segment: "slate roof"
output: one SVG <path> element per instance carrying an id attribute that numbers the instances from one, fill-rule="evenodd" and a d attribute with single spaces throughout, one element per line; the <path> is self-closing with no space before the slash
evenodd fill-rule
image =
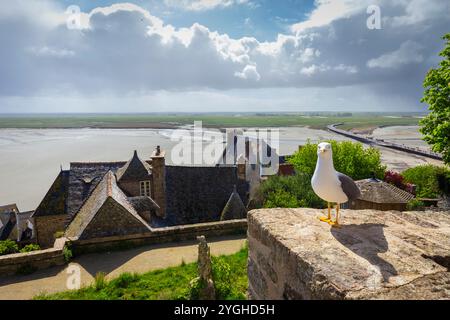
<path id="1" fill-rule="evenodd" d="M 69 184 L 69 179 L 70 171 L 66 170 L 67 171 L 60 171 L 60 172 L 45 196 L 35 211 L 33 217 L 52 215 L 65 214 L 67 211 L 67 204 Z"/>
<path id="2" fill-rule="evenodd" d="M 128 197 L 128 200 L 132 205 L 137 212 L 150 211 L 154 210 L 155 211 L 160 209 L 160 208 L 156 202 L 151 198 L 147 196 L 139 196 L 137 197 Z"/>
<path id="3" fill-rule="evenodd" d="M 377 179 L 369 178 L 371 179 L 367 179 L 356 181 L 355 182 L 359 188 L 361 193 L 359 199 L 366 201 L 377 203 L 407 203 L 414 198 L 414 195 L 396 187 L 393 185 Z"/>
<path id="4" fill-rule="evenodd" d="M 237 166 L 209 167 L 187 167 L 166 165 L 166 219 L 152 219 L 152 226 L 161 226 L 186 224 L 219 220 L 222 211 L 228 201 L 234 185 L 238 186 L 237 191 L 245 205 L 248 201 L 248 194 L 249 186 L 247 182 L 237 179 Z M 99 183 L 108 171 L 115 173 L 128 164 L 128 168 L 134 165 L 131 160 L 118 162 L 75 162 L 70 164 L 70 170 L 60 172 L 52 186 L 34 214 L 34 216 L 58 214 L 67 213 L 67 226 L 71 223 L 85 201 L 87 201 Z M 143 206 L 151 206 L 152 204 L 146 200 L 137 197 L 125 199 L 136 211 Z M 145 167 L 150 167 L 149 163 L 145 162 Z"/>
<path id="5" fill-rule="evenodd" d="M 68 184 L 69 197 L 67 203 L 67 212 L 69 216 L 69 221 L 74 217 L 85 200 L 94 189 L 106 173 L 110 170 L 116 172 L 120 167 L 124 166 L 127 162 L 88 162 L 82 163 L 76 162 L 70 164 L 70 174 Z"/>
<path id="6" fill-rule="evenodd" d="M 75 237 L 80 238 L 85 230 L 108 199 L 113 199 L 118 204 L 135 219 L 140 222 L 142 226 L 142 230 L 151 230 L 150 226 L 142 219 L 127 199 L 125 195 L 118 186 L 116 180 L 115 176 L 112 171 L 108 171 L 102 178 L 90 195 L 83 204 L 74 218 L 69 225 L 66 231 L 66 236 L 71 237 Z"/>
<path id="7" fill-rule="evenodd" d="M 151 168 L 149 164 L 139 158 L 135 150 L 133 156 L 125 165 L 118 169 L 116 173 L 117 181 L 126 181 L 147 180 L 151 177 Z"/>
<path id="8" fill-rule="evenodd" d="M 213 167 L 196 167 L 166 166 L 166 220 L 169 225 L 187 224 L 211 221 L 218 221 L 222 211 L 229 199 L 235 185 L 237 186 L 237 191 L 245 204 L 248 200 L 247 192 L 249 187 L 247 182 L 238 179 L 237 174 L 237 169 L 235 166 Z"/>
<path id="9" fill-rule="evenodd" d="M 247 210 L 241 198 L 237 192 L 236 188 L 235 188 L 232 193 L 221 214 L 221 220 L 246 219 L 247 215 Z"/>

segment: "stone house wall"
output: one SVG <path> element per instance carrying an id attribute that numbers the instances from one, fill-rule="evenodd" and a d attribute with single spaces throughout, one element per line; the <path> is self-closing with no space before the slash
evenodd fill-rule
<path id="1" fill-rule="evenodd" d="M 149 230 L 144 225 L 134 217 L 124 208 L 113 199 L 112 198 L 108 198 L 102 207 L 83 232 L 81 238 L 86 239 L 103 237 L 118 236 L 132 234 L 143 233 Z"/>
<path id="2" fill-rule="evenodd" d="M 53 246 L 55 239 L 54 234 L 59 231 L 65 231 L 65 226 L 67 215 L 63 214 L 61 215 L 53 215 L 39 216 L 35 217 L 35 226 L 37 241 L 41 248 L 48 248 Z"/>
<path id="3" fill-rule="evenodd" d="M 138 181 L 125 181 L 127 182 L 120 181 L 118 184 L 121 189 L 123 190 L 126 195 L 131 197 L 140 196 L 140 182 Z"/>

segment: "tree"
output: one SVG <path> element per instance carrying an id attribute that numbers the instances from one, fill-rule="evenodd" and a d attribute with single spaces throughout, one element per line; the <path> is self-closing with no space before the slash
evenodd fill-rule
<path id="1" fill-rule="evenodd" d="M 430 112 L 425 118 L 420 121 L 421 128 L 420 132 L 425 135 L 424 140 L 431 144 L 434 152 L 439 152 L 443 155 L 443 159 L 446 164 L 450 164 L 450 32 L 443 37 L 446 42 L 446 46 L 440 54 L 444 59 L 439 63 L 440 67 L 429 71 L 426 76 L 423 85 L 425 89 L 421 102 L 428 104 Z"/>
<path id="2" fill-rule="evenodd" d="M 329 141 L 332 146 L 334 166 L 336 170 L 349 176 L 356 180 L 358 180 L 372 177 L 373 173 L 378 179 L 383 179 L 386 168 L 381 162 L 380 150 L 373 148 L 364 148 L 361 143 L 348 141 L 336 142 L 338 141 Z M 316 167 L 317 157 L 317 144 L 314 144 L 309 142 L 301 148 L 292 156 L 288 160 L 295 168 L 297 172 L 302 172 L 312 176 Z"/>

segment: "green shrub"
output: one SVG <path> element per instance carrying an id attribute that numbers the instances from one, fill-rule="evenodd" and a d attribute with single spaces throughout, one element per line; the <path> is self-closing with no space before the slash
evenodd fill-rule
<path id="1" fill-rule="evenodd" d="M 222 299 L 225 297 L 229 296 L 232 289 L 231 272 L 231 268 L 229 264 L 221 257 L 212 257 L 212 269 L 214 284 L 216 292 L 216 299 Z"/>
<path id="2" fill-rule="evenodd" d="M 7 240 L 0 241 L 0 255 L 4 255 L 11 254 L 19 252 L 19 249 L 17 243 L 9 239 Z"/>
<path id="3" fill-rule="evenodd" d="M 407 209 L 408 211 L 421 210 L 424 208 L 425 208 L 425 203 L 417 199 L 411 199 L 407 204 Z"/>
<path id="4" fill-rule="evenodd" d="M 416 196 L 420 198 L 434 198 L 438 197 L 441 193 L 449 193 L 450 177 L 450 170 L 446 168 L 428 164 L 429 165 L 422 165 L 412 168 L 405 170 L 402 174 L 406 182 L 408 182 L 416 185 Z"/>
<path id="5" fill-rule="evenodd" d="M 322 208 L 326 203 L 315 194 L 311 186 L 311 176 L 304 173 L 298 173 L 293 176 L 272 176 L 262 183 L 257 192 L 257 202 L 262 206 L 266 208 L 284 207 L 289 208 L 303 207 Z"/>
<path id="6" fill-rule="evenodd" d="M 36 251 L 41 249 L 39 245 L 35 244 L 29 244 L 25 246 L 21 249 L 20 250 L 21 253 L 31 252 L 32 251 Z"/>
<path id="7" fill-rule="evenodd" d="M 200 277 L 194 277 L 189 283 L 189 288 L 187 292 L 177 297 L 177 300 L 198 300 L 200 297 L 200 291 L 203 287 L 205 283 L 200 280 Z"/>
<path id="8" fill-rule="evenodd" d="M 71 260 L 73 256 L 73 252 L 72 252 L 70 244 L 66 244 L 63 249 L 63 253 L 64 259 L 67 263 Z"/>
<path id="9" fill-rule="evenodd" d="M 339 142 L 332 140 L 328 141 L 332 146 L 334 167 L 338 171 L 352 177 L 354 180 L 358 180 L 372 177 L 373 173 L 378 179 L 383 179 L 386 168 L 381 162 L 381 155 L 379 150 L 374 148 L 364 148 L 362 144 L 357 142 L 345 141 Z M 317 144 L 309 142 L 301 148 L 293 155 L 289 157 L 288 162 L 294 165 L 297 172 L 303 172 L 312 176 L 316 167 L 317 157 Z"/>

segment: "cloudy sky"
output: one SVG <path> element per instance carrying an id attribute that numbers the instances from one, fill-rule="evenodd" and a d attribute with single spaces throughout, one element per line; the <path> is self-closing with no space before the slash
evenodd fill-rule
<path id="1" fill-rule="evenodd" d="M 441 37 L 450 30 L 450 2 L 446 0 L 194 0 L 137 0 L 124 3 L 111 0 L 0 0 L 0 113 L 45 112 L 107 112 L 290 111 L 348 110 L 353 111 L 423 111 L 426 107 L 419 102 L 422 92 L 422 81 L 428 69 L 437 65 L 443 44 Z M 381 29 L 368 28 L 367 21 L 374 22 L 374 5 L 379 8 Z"/>

